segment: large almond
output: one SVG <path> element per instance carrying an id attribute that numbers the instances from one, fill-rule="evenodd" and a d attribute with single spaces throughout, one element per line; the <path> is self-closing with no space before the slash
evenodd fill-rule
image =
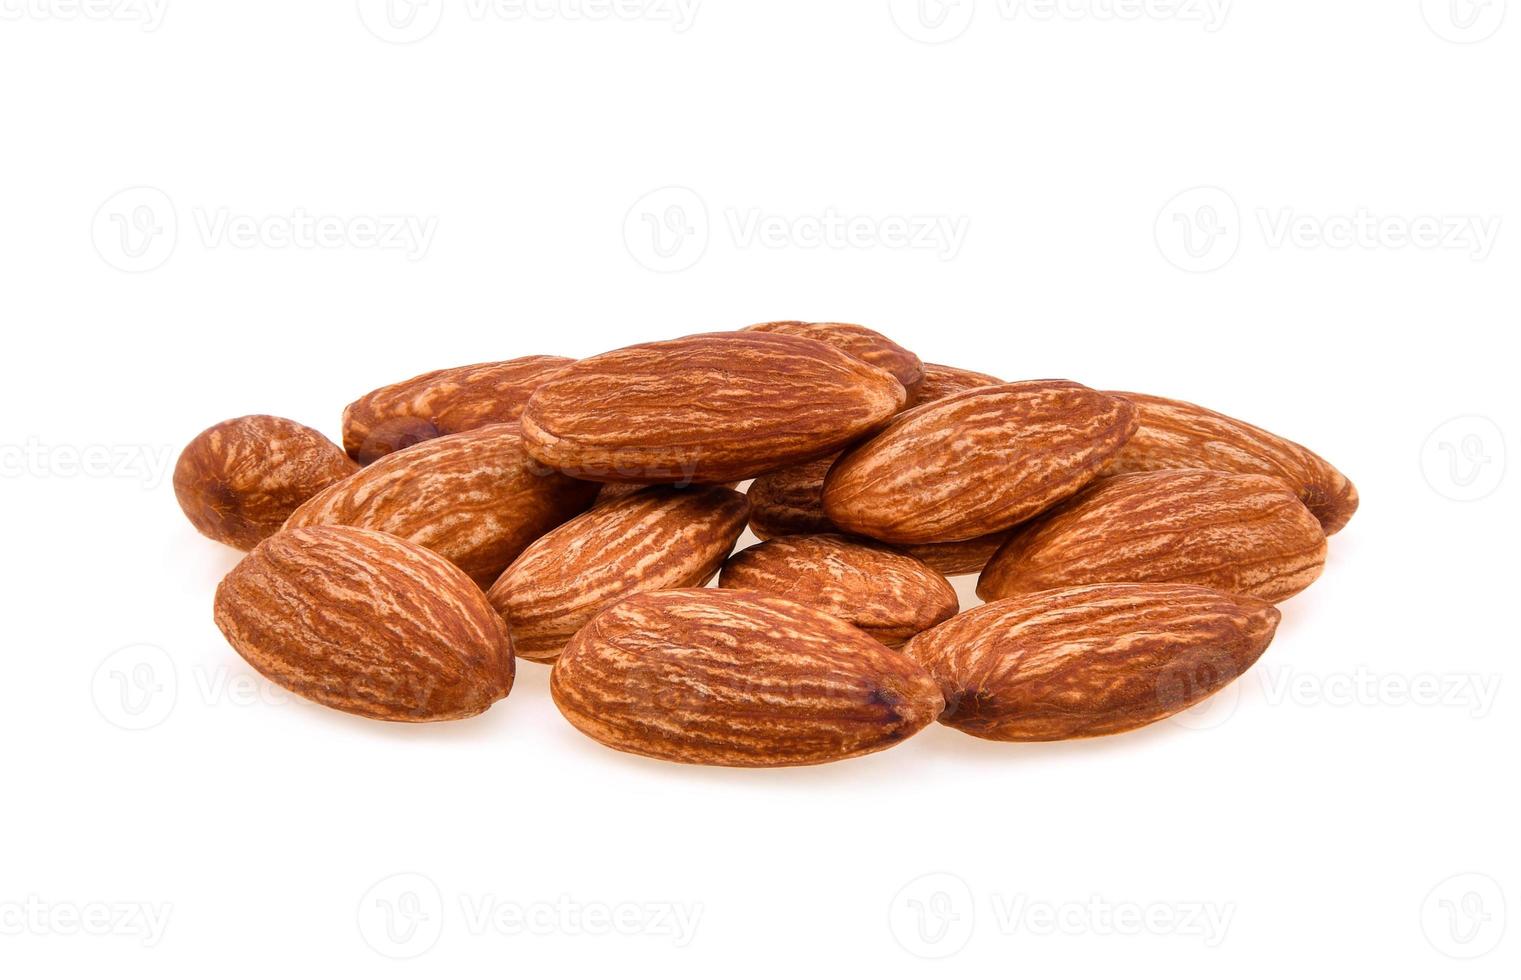
<path id="1" fill-rule="evenodd" d="M 349 525 L 388 532 L 433 550 L 457 565 L 482 587 L 488 587 L 533 540 L 590 506 L 599 489 L 597 484 L 575 480 L 539 466 L 524 453 L 518 425 L 506 422 L 431 440 L 389 455 L 309 500 L 292 514 L 287 526 Z"/>
<path id="2" fill-rule="evenodd" d="M 843 530 L 895 543 L 912 544 L 970 540 L 1010 528 L 1076 492 L 1097 475 L 1135 430 L 1135 411 L 1125 402 L 1069 381 L 1033 381 L 967 390 L 905 412 L 878 436 L 845 454 L 831 469 L 823 489 L 827 516 Z"/>
<path id="3" fill-rule="evenodd" d="M 1360 504 L 1356 487 L 1330 463 L 1304 447 L 1258 427 L 1193 404 L 1143 394 L 1113 392 L 1137 407 L 1141 424 L 1136 433 L 1106 470 L 1106 474 L 1174 469 L 1203 469 L 1274 476 L 1289 484 L 1322 525 L 1326 535 L 1334 534 L 1346 525 Z"/>
<path id="4" fill-rule="evenodd" d="M 568 358 L 552 356 L 527 356 L 504 361 L 469 365 L 429 372 L 373 391 L 346 407 L 343 417 L 343 438 L 346 451 L 357 461 L 366 465 L 392 452 L 437 437 L 518 419 L 529 397 L 545 376 L 573 362 Z"/>
<path id="5" fill-rule="evenodd" d="M 1268 602 L 1193 586 L 1162 584 L 1103 584 L 1041 592 L 980 606 L 914 638 L 905 649 L 940 682 L 947 704 L 941 722 L 981 738 L 1006 741 L 1045 741 L 1107 735 L 1142 727 L 1187 709 L 1228 685 L 1255 663 L 1273 639 L 1280 615 Z"/>
<path id="6" fill-rule="evenodd" d="M 913 636 L 954 616 L 960 607 L 956 593 L 946 578 L 924 563 L 884 546 L 834 535 L 780 537 L 745 549 L 725 562 L 718 584 L 723 588 L 765 592 L 812 606 L 848 622 L 889 647 L 900 647 Z"/>
<path id="7" fill-rule="evenodd" d="M 1102 478 L 1079 495 L 1021 529 L 996 554 L 979 578 L 977 594 L 988 601 L 1054 588 L 1111 582 L 1165 582 L 1193 584 L 1277 602 L 1298 593 L 1320 576 L 1326 556 L 1326 539 L 1319 523 L 1287 485 L 1270 477 L 1183 469 Z"/>
<path id="8" fill-rule="evenodd" d="M 776 596 L 718 589 L 650 593 L 631 597 L 602 612 L 575 636 L 554 665 L 550 688 L 559 710 L 582 732 L 611 748 L 677 762 L 749 767 L 808 765 L 854 757 L 887 748 L 925 727 L 944 706 L 938 684 L 915 662 L 832 616 Z"/>
<path id="9" fill-rule="evenodd" d="M 611 482 L 648 483 L 727 483 L 833 453 L 883 425 L 907 401 L 903 386 L 890 374 L 818 340 L 758 332 L 701 335 L 630 347 L 582 360 L 547 380 L 533 395 L 521 419 L 527 451 L 541 462 L 568 474 Z"/>
<path id="10" fill-rule="evenodd" d="M 857 324 L 834 322 L 773 321 L 749 326 L 745 330 L 800 336 L 828 343 L 868 363 L 892 373 L 904 387 L 912 400 L 924 378 L 925 367 L 918 356 L 875 330 Z"/>
<path id="11" fill-rule="evenodd" d="M 487 597 L 508 622 L 518 657 L 543 662 L 554 660 L 569 639 L 599 611 L 634 593 L 703 586 L 713 577 L 743 531 L 748 505 L 745 496 L 730 489 L 653 487 L 600 504 L 536 540 L 513 562 L 490 590 Z"/>
<path id="12" fill-rule="evenodd" d="M 429 551 L 387 534 L 346 527 L 284 529 L 262 543 L 225 577 L 215 593 L 215 621 L 233 647 L 261 675 L 305 698 L 346 712 L 382 720 L 416 722 L 461 718 L 478 714 L 508 694 L 514 678 L 514 661 L 507 631 L 478 588 L 453 565 Z"/>

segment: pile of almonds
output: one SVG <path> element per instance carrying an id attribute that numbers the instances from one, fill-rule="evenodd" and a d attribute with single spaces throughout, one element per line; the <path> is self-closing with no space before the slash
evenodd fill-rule
<path id="1" fill-rule="evenodd" d="M 179 457 L 173 485 L 184 512 L 203 535 L 249 552 L 216 589 L 215 620 L 233 647 L 262 675 L 312 701 L 373 719 L 419 722 L 476 716 L 511 691 L 517 657 L 552 664 L 551 692 L 562 714 L 583 733 L 616 749 L 679 762 L 735 766 L 811 765 L 879 751 L 938 721 L 984 739 L 1038 742 L 1126 732 L 1182 711 L 1233 682 L 1264 653 L 1281 618 L 1274 604 L 1304 590 L 1322 572 L 1329 536 L 1345 525 L 1359 504 L 1353 484 L 1321 457 L 1272 433 L 1194 405 L 1147 395 L 1097 391 L 1069 381 L 1004 382 L 987 374 L 926 363 L 879 333 L 854 324 L 786 322 L 637 345 L 582 360 L 538 356 L 432 372 L 367 394 L 344 411 L 342 448 L 291 420 L 259 415 L 225 421 L 200 434 Z M 986 604 L 964 613 L 946 576 L 969 574 Z M 747 523 L 762 543 L 731 555 Z"/>

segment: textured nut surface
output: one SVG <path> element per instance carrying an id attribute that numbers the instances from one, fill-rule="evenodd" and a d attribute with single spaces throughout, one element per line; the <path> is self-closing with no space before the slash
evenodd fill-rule
<path id="1" fill-rule="evenodd" d="M 330 485 L 358 471 L 358 466 L 335 444 L 315 430 L 288 419 L 265 415 L 254 415 L 227 420 L 209 428 L 192 440 L 178 458 L 173 478 L 174 491 L 183 512 L 200 533 L 219 542 L 247 551 L 280 528 L 292 512 L 302 503 Z"/>
<path id="2" fill-rule="evenodd" d="M 805 765 L 835 761 L 884 749 L 919 731 L 939 714 L 944 705 L 937 683 L 913 661 L 833 617 L 775 596 L 719 589 L 655 592 L 631 597 L 602 612 L 574 637 L 552 669 L 551 690 L 558 708 L 581 732 L 615 749 L 678 762 L 747 767 Z"/>
<path id="3" fill-rule="evenodd" d="M 1346 525 L 1360 504 L 1354 485 L 1331 464 L 1306 448 L 1260 428 L 1193 404 L 1143 394 L 1112 392 L 1136 406 L 1141 423 L 1135 435 L 1106 470 L 1106 474 L 1173 469 L 1204 469 L 1275 476 L 1289 484 L 1321 523 L 1327 535 L 1334 534 Z"/>
<path id="4" fill-rule="evenodd" d="M 841 457 L 830 471 L 823 490 L 826 515 L 843 530 L 895 543 L 914 544 L 968 540 L 1011 528 L 1077 491 L 1096 476 L 1135 430 L 1135 411 L 1125 402 L 1069 381 L 1034 381 L 967 390 L 905 412 L 880 434 Z"/>
<path id="5" fill-rule="evenodd" d="M 549 379 L 533 394 L 521 419 L 527 452 L 547 465 L 573 475 L 608 481 L 643 483 L 727 483 L 833 453 L 884 424 L 907 401 L 903 388 L 891 375 L 829 345 L 805 338 L 756 332 L 730 332 L 633 346 L 579 361 Z"/>
<path id="6" fill-rule="evenodd" d="M 1287 485 L 1271 477 L 1193 470 L 1130 474 L 1105 478 L 1018 531 L 991 560 L 978 581 L 977 594 L 987 601 L 1054 588 L 1110 582 L 1167 582 L 1193 584 L 1277 602 L 1298 593 L 1320 576 L 1326 556 L 1326 539 L 1319 523 Z"/>
<path id="7" fill-rule="evenodd" d="M 462 718 L 480 713 L 510 692 L 515 664 L 507 632 L 481 592 L 457 568 L 435 554 L 387 534 L 345 527 L 285 529 L 262 543 L 225 577 L 215 593 L 215 621 L 235 650 L 263 676 L 304 698 L 350 713 L 383 720 L 418 722 Z"/>
<path id="8" fill-rule="evenodd" d="M 293 513 L 287 526 L 347 525 L 385 531 L 428 548 L 458 565 L 481 587 L 489 586 L 531 541 L 590 506 L 599 486 L 544 470 L 525 455 L 517 423 L 504 423 L 434 439 L 391 454 L 312 498 Z"/>
<path id="9" fill-rule="evenodd" d="M 574 633 L 601 610 L 634 593 L 703 586 L 714 576 L 744 529 L 748 505 L 745 496 L 729 489 L 653 487 L 604 503 L 571 520 L 529 545 L 490 590 L 487 597 L 508 622 L 517 656 L 542 662 L 554 659 Z"/>
<path id="10" fill-rule="evenodd" d="M 837 616 L 888 646 L 899 647 L 915 635 L 955 615 L 960 603 L 950 582 L 927 565 L 885 546 L 835 535 L 780 537 L 751 547 L 731 557 L 724 565 L 718 584 L 723 588 L 756 591 L 781 596 Z"/>
<path id="11" fill-rule="evenodd" d="M 924 378 L 925 368 L 918 356 L 877 331 L 857 324 L 833 322 L 773 321 L 749 326 L 745 330 L 805 337 L 829 344 L 894 375 L 912 399 Z"/>
<path id="12" fill-rule="evenodd" d="M 505 361 L 477 364 L 434 371 L 375 390 L 348 405 L 343 414 L 343 436 L 345 451 L 358 462 L 368 464 L 390 453 L 436 437 L 466 431 L 491 424 L 517 421 L 527 400 L 543 378 L 573 362 L 568 358 L 553 356 L 526 356 Z"/>
<path id="13" fill-rule="evenodd" d="M 914 407 L 974 388 L 1001 385 L 1007 382 L 993 376 L 965 369 L 925 362 L 923 378 L 914 392 L 910 407 Z"/>
<path id="14" fill-rule="evenodd" d="M 1192 586 L 1161 584 L 1104 584 L 1035 593 L 976 608 L 911 640 L 905 651 L 926 667 L 942 686 L 947 706 L 941 722 L 981 738 L 1008 741 L 1044 741 L 1105 735 L 1132 730 L 1182 711 L 1224 688 L 1253 665 L 1272 641 L 1280 616 L 1268 602 Z"/>
<path id="15" fill-rule="evenodd" d="M 967 575 L 980 573 L 993 556 L 1009 537 L 1009 532 L 1003 531 L 966 541 L 911 545 L 898 545 L 894 547 L 926 564 L 943 575 Z"/>

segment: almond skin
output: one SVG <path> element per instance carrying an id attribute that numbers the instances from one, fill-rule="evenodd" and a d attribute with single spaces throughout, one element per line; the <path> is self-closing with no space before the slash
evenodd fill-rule
<path id="1" fill-rule="evenodd" d="M 742 767 L 814 765 L 853 757 L 888 748 L 931 723 L 944 707 L 939 687 L 918 664 L 828 614 L 773 596 L 719 588 L 648 593 L 631 597 L 602 612 L 574 637 L 553 667 L 550 690 L 562 714 L 583 733 L 614 749 L 677 762 Z"/>
<path id="2" fill-rule="evenodd" d="M 1320 576 L 1326 556 L 1326 539 L 1319 523 L 1287 485 L 1270 477 L 1195 470 L 1131 474 L 1101 479 L 1076 497 L 1020 529 L 991 560 L 978 581 L 977 594 L 988 601 L 1055 588 L 1110 582 L 1167 582 L 1193 584 L 1276 602 L 1297 594 Z"/>
<path id="3" fill-rule="evenodd" d="M 517 421 L 527 401 L 544 377 L 574 362 L 568 358 L 552 356 L 528 356 L 505 361 L 469 365 L 429 372 L 373 391 L 346 407 L 343 417 L 343 443 L 350 457 L 366 465 L 388 454 L 423 441 L 492 424 Z"/>
<path id="4" fill-rule="evenodd" d="M 1010 528 L 1080 490 L 1117 454 L 1136 428 L 1135 411 L 1127 403 L 1070 381 L 1034 381 L 967 390 L 905 412 L 880 434 L 839 458 L 826 479 L 823 500 L 828 518 L 845 531 L 894 543 L 915 544 L 970 540 Z"/>
<path id="5" fill-rule="evenodd" d="M 1106 474 L 1174 469 L 1203 469 L 1274 476 L 1289 484 L 1319 521 L 1328 537 L 1345 527 L 1360 503 L 1356 487 L 1329 462 L 1302 446 L 1247 423 L 1189 403 L 1143 394 L 1112 392 L 1136 406 L 1141 423 L 1137 433 L 1106 469 Z"/>
<path id="6" fill-rule="evenodd" d="M 976 737 L 1002 741 L 1048 741 L 1108 735 L 1136 729 L 1185 710 L 1222 689 L 1251 667 L 1271 643 L 1280 617 L 1268 602 L 1193 586 L 1162 584 L 1102 584 L 1034 593 L 981 606 L 913 639 L 905 649 L 941 683 L 947 706 L 939 721 Z"/>
<path id="7" fill-rule="evenodd" d="M 203 536 L 246 551 L 280 529 L 293 510 L 316 494 L 359 470 L 340 448 L 317 431 L 288 419 L 265 415 L 254 415 L 223 421 L 199 434 L 180 454 L 173 477 L 174 490 L 182 511 Z"/>
<path id="8" fill-rule="evenodd" d="M 817 608 L 857 627 L 888 647 L 900 647 L 915 635 L 952 617 L 959 609 L 959 601 L 948 580 L 925 564 L 885 546 L 835 535 L 781 537 L 747 548 L 724 563 L 718 584 L 723 588 L 764 592 Z"/>
<path id="9" fill-rule="evenodd" d="M 518 424 L 504 423 L 434 439 L 391 454 L 309 500 L 292 514 L 287 526 L 347 525 L 388 532 L 423 546 L 453 562 L 484 589 L 534 540 L 591 505 L 599 486 L 546 471 L 524 454 Z"/>
<path id="10" fill-rule="evenodd" d="M 749 326 L 745 330 L 804 337 L 830 344 L 866 362 L 889 372 L 902 384 L 912 400 L 924 378 L 925 368 L 919 357 L 879 332 L 857 324 L 833 322 L 773 321 Z"/>
<path id="11" fill-rule="evenodd" d="M 488 593 L 489 600 L 507 621 L 518 657 L 541 662 L 553 661 L 574 634 L 603 609 L 634 593 L 703 586 L 715 575 L 744 529 L 748 505 L 745 496 L 730 489 L 653 487 L 597 506 L 536 540 L 512 563 Z"/>
<path id="12" fill-rule="evenodd" d="M 429 551 L 387 534 L 343 526 L 283 530 L 262 543 L 225 577 L 215 593 L 215 621 L 232 646 L 261 675 L 304 698 L 349 713 L 387 721 L 422 722 L 463 718 L 478 714 L 509 693 L 514 677 L 514 661 L 507 631 L 478 588 L 453 565 Z"/>
<path id="13" fill-rule="evenodd" d="M 974 388 L 1002 385 L 1007 382 L 990 375 L 964 369 L 925 362 L 923 379 L 916 389 L 910 407 L 914 407 Z"/>
<path id="14" fill-rule="evenodd" d="M 525 446 L 533 457 L 563 473 L 607 482 L 722 484 L 834 453 L 884 424 L 907 401 L 903 387 L 890 375 L 818 340 L 757 332 L 730 332 L 638 345 L 579 361 L 546 381 L 531 397 L 522 418 Z"/>

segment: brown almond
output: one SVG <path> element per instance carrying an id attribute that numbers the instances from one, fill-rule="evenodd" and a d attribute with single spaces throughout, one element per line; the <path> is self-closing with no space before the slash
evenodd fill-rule
<path id="1" fill-rule="evenodd" d="M 975 388 L 1001 385 L 1007 382 L 993 376 L 964 369 L 925 362 L 923 378 L 914 393 L 910 408 Z"/>
<path id="2" fill-rule="evenodd" d="M 878 332 L 857 324 L 834 322 L 772 321 L 749 326 L 746 330 L 805 337 L 829 344 L 894 375 L 904 387 L 912 401 L 924 377 L 925 368 L 917 355 Z"/>

